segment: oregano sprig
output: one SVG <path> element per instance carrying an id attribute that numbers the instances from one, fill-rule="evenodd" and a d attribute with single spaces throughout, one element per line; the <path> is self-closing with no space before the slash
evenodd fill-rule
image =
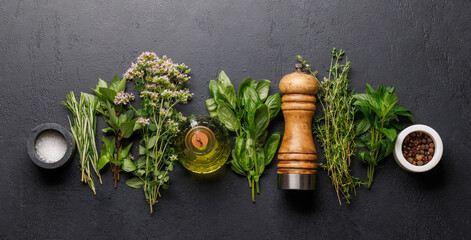
<path id="1" fill-rule="evenodd" d="M 193 95 L 184 87 L 191 77 L 189 76 L 190 70 L 184 63 L 180 64 L 174 63 L 171 59 L 166 56 L 158 57 L 154 52 L 143 52 L 125 73 L 123 78 L 132 81 L 136 84 L 135 90 L 138 91 L 141 99 L 141 107 L 135 112 L 138 117 L 137 122 L 142 128 L 142 140 L 140 141 L 139 152 L 141 156 L 137 161 L 136 168 L 133 172 L 135 177 L 126 182 L 127 185 L 134 188 L 142 188 L 150 208 L 150 212 L 153 213 L 153 206 L 161 195 L 160 190 L 169 188 L 169 172 L 173 170 L 174 164 L 178 159 L 174 149 L 174 142 L 175 136 L 179 130 L 179 126 L 187 119 L 174 107 L 180 103 L 187 104 Z"/>

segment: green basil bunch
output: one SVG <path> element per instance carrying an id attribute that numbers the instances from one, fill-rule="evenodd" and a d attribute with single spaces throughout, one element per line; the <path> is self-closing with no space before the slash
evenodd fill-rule
<path id="1" fill-rule="evenodd" d="M 237 173 L 248 178 L 249 186 L 252 190 L 252 202 L 255 202 L 255 188 L 259 194 L 259 180 L 265 168 L 272 160 L 275 154 L 279 144 L 281 135 L 279 132 L 274 132 L 269 136 L 267 128 L 270 122 L 279 112 L 281 105 L 281 97 L 279 93 L 268 96 L 271 81 L 264 79 L 257 82 L 249 77 L 242 82 L 238 89 L 238 99 L 236 96 L 235 90 L 230 80 L 223 70 L 218 76 L 218 81 L 210 80 L 209 87 L 211 94 L 213 98 L 207 99 L 206 104 L 211 117 L 219 119 L 229 130 L 236 133 L 235 146 L 232 152 L 231 168 Z"/>

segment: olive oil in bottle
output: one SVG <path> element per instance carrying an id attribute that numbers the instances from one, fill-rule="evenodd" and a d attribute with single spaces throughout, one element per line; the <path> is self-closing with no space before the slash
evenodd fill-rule
<path id="1" fill-rule="evenodd" d="M 183 129 L 180 134 L 177 140 L 176 148 L 179 158 L 180 163 L 187 169 L 193 172 L 204 174 L 214 172 L 224 165 L 230 154 L 230 140 L 228 131 L 219 121 L 208 116 L 190 116 L 187 122 L 183 125 Z"/>

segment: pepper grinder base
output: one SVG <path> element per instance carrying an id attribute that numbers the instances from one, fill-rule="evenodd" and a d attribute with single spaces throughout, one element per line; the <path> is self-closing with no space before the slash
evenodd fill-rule
<path id="1" fill-rule="evenodd" d="M 283 190 L 315 190 L 316 176 L 315 174 L 278 174 L 278 189 Z"/>

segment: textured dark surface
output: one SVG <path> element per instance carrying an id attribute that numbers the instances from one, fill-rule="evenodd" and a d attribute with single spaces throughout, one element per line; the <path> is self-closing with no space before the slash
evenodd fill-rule
<path id="1" fill-rule="evenodd" d="M 383 237 L 395 239 L 471 239 L 471 177 L 470 98 L 471 3 L 467 1 L 220 1 L 201 3 L 197 1 L 116 1 L 112 4 L 102 1 L 14 1 L 0 0 L 0 221 L 0 239 L 87 239 L 91 238 L 120 239 L 162 238 L 167 239 L 378 239 Z M 445 148 L 443 159 L 433 171 L 423 174 L 407 173 L 398 167 L 391 156 L 377 167 L 375 182 L 371 190 L 360 188 L 352 204 L 339 206 L 329 178 L 322 172 L 318 175 L 317 190 L 313 192 L 284 192 L 276 189 L 276 167 L 273 163 L 264 174 L 256 204 L 250 203 L 250 192 L 245 179 L 236 175 L 227 167 L 213 178 L 199 178 L 190 174 L 178 165 L 171 175 L 172 186 L 156 205 L 154 214 L 150 216 L 143 192 L 127 187 L 122 180 L 117 190 L 112 188 L 112 173 L 105 169 L 103 185 L 97 186 L 97 197 L 81 182 L 77 164 L 71 164 L 60 170 L 48 171 L 40 169 L 29 160 L 25 142 L 34 127 L 45 122 L 55 122 L 67 127 L 67 109 L 60 104 L 69 91 L 90 91 L 100 77 L 108 81 L 117 73 L 120 77 L 142 51 L 154 51 L 160 55 L 166 54 L 178 62 L 184 62 L 192 68 L 192 79 L 189 85 L 195 96 L 191 103 L 179 108 L 185 113 L 206 113 L 204 100 L 209 97 L 208 82 L 223 68 L 236 86 L 247 76 L 270 79 L 274 82 L 271 92 L 276 92 L 281 76 L 294 71 L 295 54 L 302 54 L 323 76 L 330 61 L 329 48 L 345 48 L 353 67 L 350 77 L 353 88 L 363 92 L 365 83 L 395 85 L 400 105 L 410 108 L 418 122 L 435 128 L 442 138 Z M 357 161 L 353 163 L 353 174 L 366 180 L 366 168 Z M 283 122 L 280 114 L 271 128 L 283 130 Z"/>

